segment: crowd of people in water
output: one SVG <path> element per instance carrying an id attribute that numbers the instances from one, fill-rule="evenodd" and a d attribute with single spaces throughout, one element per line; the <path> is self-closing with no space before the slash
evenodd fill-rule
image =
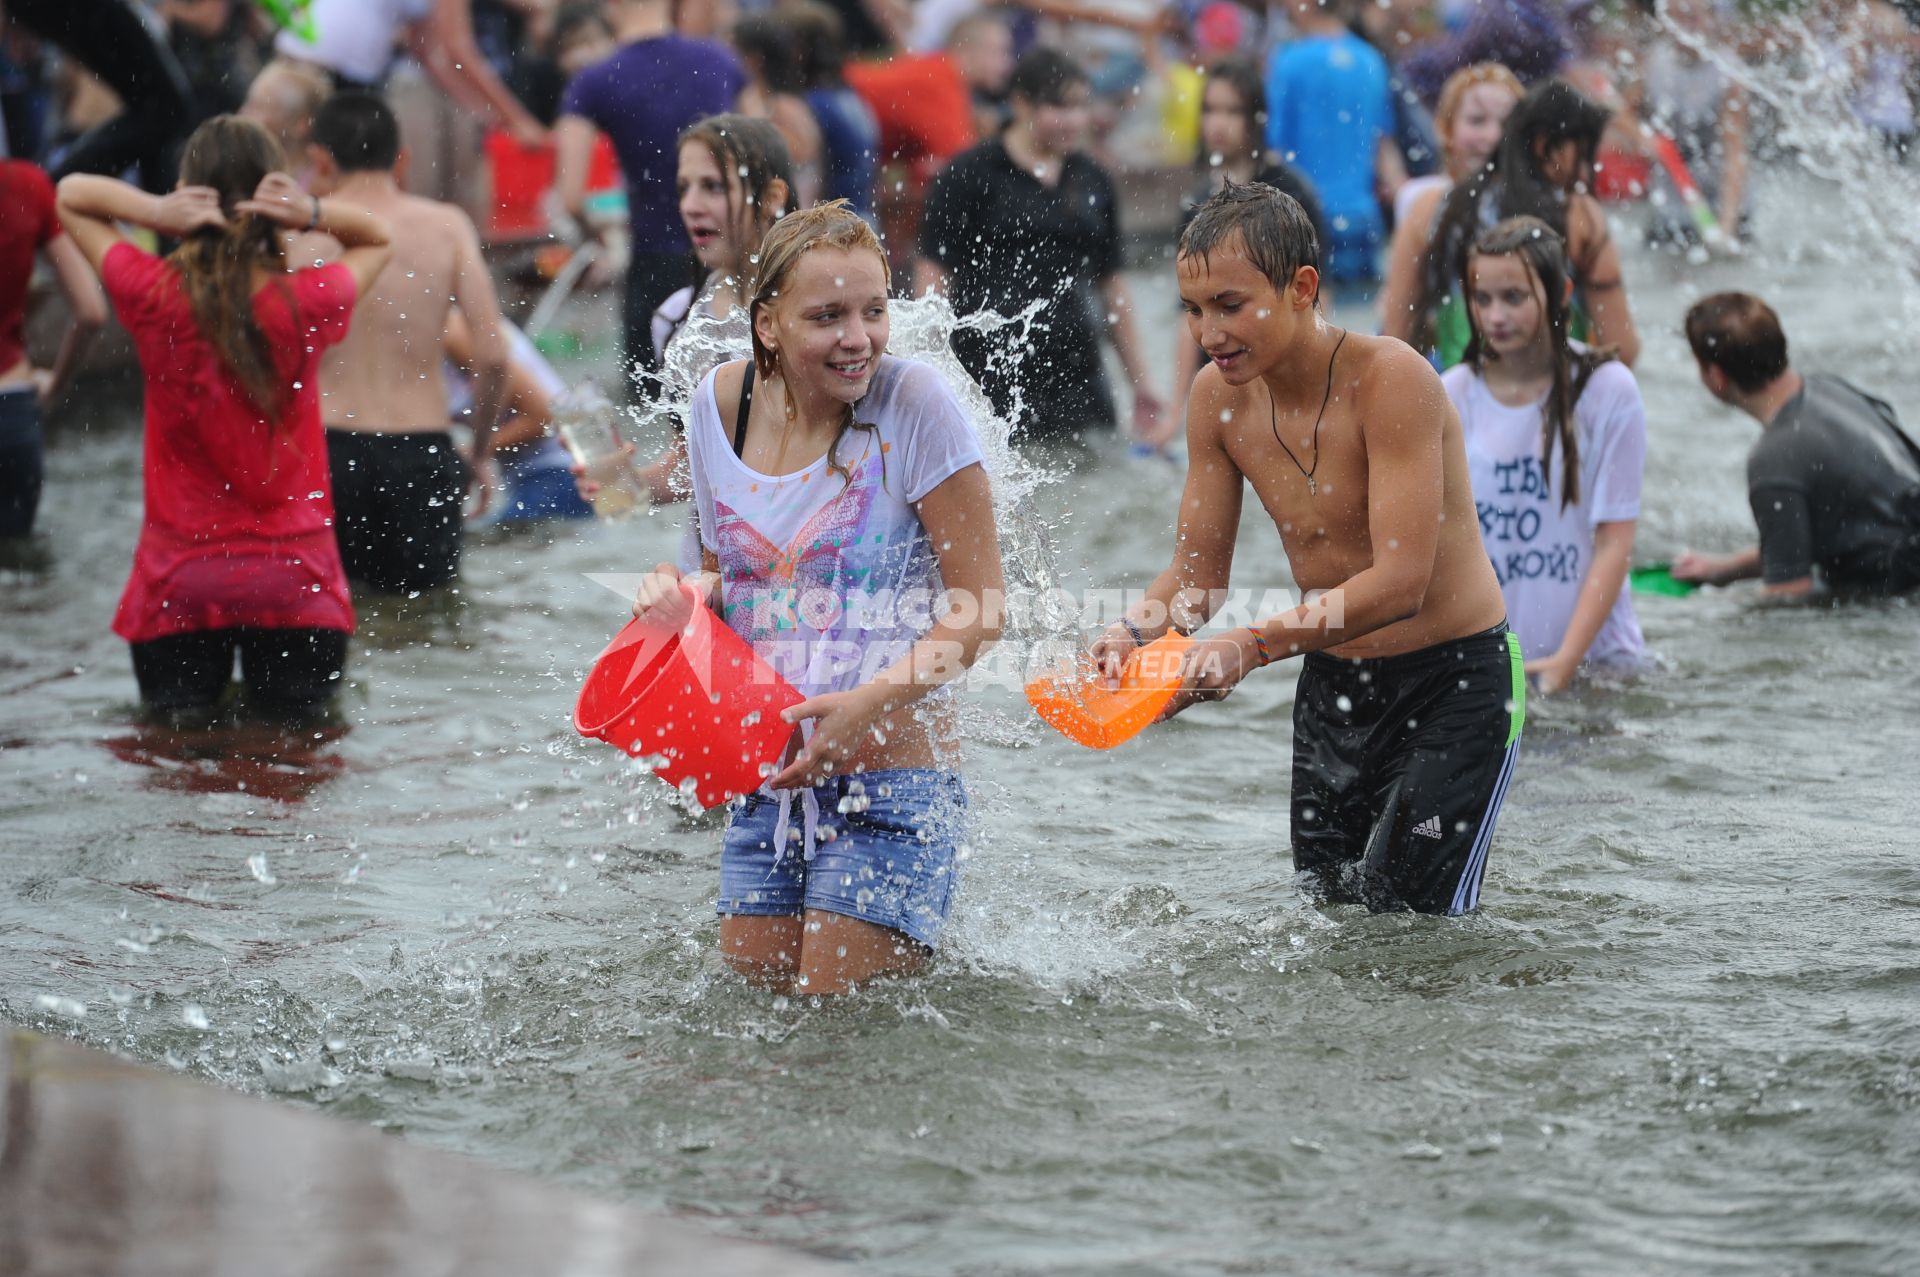
<path id="1" fill-rule="evenodd" d="M 127 0 L 6 1 L 6 160 L 0 160 L 0 536 L 30 535 L 43 482 L 41 411 L 59 399 L 111 311 L 144 373 L 144 517 L 115 621 L 148 709 L 177 717 L 221 708 L 238 666 L 249 708 L 299 720 L 325 711 L 344 675 L 358 597 L 428 593 L 456 582 L 469 521 L 589 516 L 601 491 L 550 430 L 565 381 L 503 313 L 470 189 L 489 120 L 508 146 L 551 151 L 555 221 L 614 264 L 634 395 L 686 404 L 661 455 L 630 459 L 635 490 L 687 510 L 682 554 L 644 577 L 634 614 L 675 630 L 708 604 L 781 667 L 800 695 L 790 748 L 762 789 L 734 805 L 724 840 L 718 913 L 727 961 L 772 986 L 830 993 L 925 961 L 949 909 L 967 800 L 955 756 L 954 683 L 1000 635 L 1005 586 L 986 450 L 956 388 L 935 365 L 888 354 L 890 304 L 938 292 L 960 313 L 1029 314 L 1044 342 L 1014 351 L 990 328 L 961 328 L 953 352 L 1024 446 L 1121 432 L 1146 451 L 1184 447 L 1185 490 L 1168 511 L 1171 562 L 1122 614 L 1091 641 L 1092 666 L 1116 680 L 1137 648 L 1206 626 L 1224 597 L 1249 484 L 1286 548 L 1300 606 L 1201 634 L 1184 650 L 1171 717 L 1297 655 L 1290 846 L 1319 898 L 1450 915 L 1474 909 L 1533 695 L 1639 669 L 1647 651 L 1628 588 L 1649 438 L 1633 365 L 1641 350 L 1606 197 L 1661 194 L 1685 219 L 1651 219 L 1657 237 L 1733 252 L 1752 231 L 1745 90 L 1639 5 L 1215 3 L 1136 18 L 1065 0 L 1011 4 L 610 0 L 596 7 L 323 0 L 277 35 L 233 0 L 165 0 L 157 36 Z M 1705 391 L 1760 423 L 1746 475 L 1758 537 L 1749 550 L 1676 559 L 1674 580 L 1718 584 L 1758 577 L 1765 596 L 1900 595 L 1920 586 L 1920 451 L 1891 406 L 1833 375 L 1793 367 L 1783 323 L 1760 297 L 1731 291 L 1695 303 L 1684 328 Z M 1158 128 L 1195 158 L 1172 264 L 1186 321 L 1168 360 L 1150 357 L 1123 272 L 1127 111 L 1144 82 L 1161 86 Z M 1873 3 L 1832 21 L 1860 121 L 1902 157 L 1913 131 L 1906 19 Z M 31 86 L 50 58 L 118 94 L 120 111 L 66 121 Z M 37 256 L 71 319 L 49 367 L 28 361 L 23 325 Z M 1737 50 L 1765 29 L 1677 0 L 1669 12 Z M 1336 326 L 1328 301 L 1377 299 L 1377 335 Z M 592 177 L 602 147 L 616 159 L 624 194 L 612 216 Z M 916 616 L 863 603 L 918 594 L 941 602 Z"/>

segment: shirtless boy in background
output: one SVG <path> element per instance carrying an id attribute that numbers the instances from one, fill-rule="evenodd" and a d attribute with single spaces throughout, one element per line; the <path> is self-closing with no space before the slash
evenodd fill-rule
<path id="1" fill-rule="evenodd" d="M 1308 216 L 1292 198 L 1261 184 L 1230 185 L 1207 202 L 1182 236 L 1177 266 L 1189 331 L 1212 361 L 1194 381 L 1188 419 L 1189 468 L 1172 563 L 1094 648 L 1110 679 L 1133 649 L 1172 628 L 1195 630 L 1218 608 L 1228 587 L 1246 483 L 1279 529 L 1298 588 L 1327 594 L 1290 611 L 1195 643 L 1187 654 L 1184 686 L 1163 716 L 1227 694 L 1247 673 L 1273 661 L 1304 654 L 1294 709 L 1291 832 L 1295 866 L 1327 901 L 1454 915 L 1475 908 L 1491 837 L 1525 720 L 1520 651 L 1507 631 L 1502 593 L 1481 541 L 1460 423 L 1430 365 L 1402 342 L 1338 330 L 1317 311 L 1318 247 Z"/>
<path id="2" fill-rule="evenodd" d="M 444 368 L 449 313 L 457 307 L 470 333 L 469 365 L 474 374 L 475 469 L 489 454 L 505 391 L 510 353 L 494 289 L 472 222 L 459 208 L 402 193 L 394 171 L 401 155 L 395 115 L 377 94 L 346 92 L 332 95 L 315 115 L 310 151 L 313 192 L 353 203 L 384 218 L 392 230 L 393 257 L 387 269 L 358 302 L 347 338 L 328 352 L 321 367 L 321 410 L 327 438 L 340 548 L 349 578 L 379 593 L 410 593 L 444 586 L 457 575 L 468 469 L 453 446 Z"/>

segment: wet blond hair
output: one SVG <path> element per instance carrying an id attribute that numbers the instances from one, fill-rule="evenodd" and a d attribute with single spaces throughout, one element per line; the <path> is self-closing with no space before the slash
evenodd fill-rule
<path id="1" fill-rule="evenodd" d="M 748 308 L 755 368 L 763 381 L 778 373 L 778 354 L 763 343 L 756 322 L 763 307 L 772 307 L 805 252 L 824 246 L 851 252 L 870 250 L 881 262 L 884 279 L 890 289 L 891 275 L 887 257 L 872 227 L 851 210 L 849 203 L 842 198 L 787 215 L 772 225 L 760 245 L 758 274 Z M 829 468 L 850 484 L 851 471 L 837 460 L 837 449 L 850 428 L 878 434 L 876 426 L 855 420 L 854 405 L 849 405 L 842 423 L 827 451 Z"/>

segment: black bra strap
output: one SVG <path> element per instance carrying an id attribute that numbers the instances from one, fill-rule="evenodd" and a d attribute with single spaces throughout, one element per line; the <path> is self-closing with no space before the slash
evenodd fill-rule
<path id="1" fill-rule="evenodd" d="M 737 457 L 743 458 L 745 440 L 755 377 L 755 362 L 749 358 L 746 366 L 738 409 L 733 440 L 733 447 Z"/>

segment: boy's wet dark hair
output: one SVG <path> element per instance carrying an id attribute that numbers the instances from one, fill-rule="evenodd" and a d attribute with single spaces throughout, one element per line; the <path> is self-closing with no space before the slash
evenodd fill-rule
<path id="1" fill-rule="evenodd" d="M 1062 104 L 1072 88 L 1091 85 L 1088 73 L 1078 62 L 1056 49 L 1044 46 L 1036 46 L 1020 57 L 1014 68 L 1009 87 L 1010 94 L 1024 98 L 1033 105 L 1050 106 Z"/>
<path id="2" fill-rule="evenodd" d="M 1176 255 L 1181 258 L 1196 257 L 1205 265 L 1211 253 L 1236 242 L 1255 268 L 1267 277 L 1278 292 L 1284 292 L 1301 266 L 1320 267 L 1319 246 L 1312 221 L 1296 199 L 1262 182 L 1228 183 L 1201 206 L 1181 236 Z"/>
<path id="3" fill-rule="evenodd" d="M 1691 306 L 1685 318 L 1685 332 L 1696 360 L 1703 366 L 1719 367 L 1741 391 L 1751 393 L 1761 390 L 1789 369 L 1787 340 L 1776 312 L 1757 296 L 1742 292 L 1723 292 L 1705 297 Z"/>
<path id="4" fill-rule="evenodd" d="M 390 171 L 397 162 L 400 149 L 400 135 L 396 117 L 384 98 L 371 92 L 353 90 L 333 94 L 315 115 L 311 136 L 313 141 L 330 155 L 343 173 Z"/>

